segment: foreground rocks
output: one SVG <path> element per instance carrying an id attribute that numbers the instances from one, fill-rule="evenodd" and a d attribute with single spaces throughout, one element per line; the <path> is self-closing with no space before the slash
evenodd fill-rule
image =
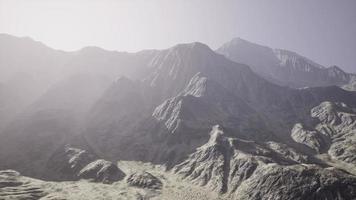
<path id="1" fill-rule="evenodd" d="M 127 178 L 127 182 L 129 185 L 143 188 L 154 189 L 160 189 L 162 188 L 162 184 L 161 180 L 154 176 L 150 173 L 146 172 L 138 172 L 132 174 Z"/>
<path id="2" fill-rule="evenodd" d="M 290 164 L 294 164 L 300 162 L 307 162 L 307 156 L 298 153 L 293 149 L 274 142 L 263 143 L 259 144 L 255 142 L 228 137 L 222 128 L 218 124 L 212 128 L 210 140 L 204 145 L 200 147 L 184 161 L 174 168 L 174 172 L 180 175 L 185 179 L 192 181 L 192 182 L 201 186 L 206 186 L 220 193 L 234 193 L 241 183 L 249 178 L 259 166 L 265 165 L 269 163 Z"/>
<path id="3" fill-rule="evenodd" d="M 263 200 L 305 200 L 313 199 L 328 200 L 351 200 L 356 198 L 356 177 L 333 167 L 324 168 L 311 164 L 298 164 L 284 165 L 273 163 L 268 163 L 260 157 L 255 159 L 246 155 L 240 155 L 240 159 L 233 159 L 229 161 L 236 167 L 225 168 L 223 164 L 216 163 L 212 168 L 212 176 L 208 177 L 210 171 L 202 165 L 203 162 L 210 163 L 203 160 L 197 160 L 193 173 L 182 179 L 182 174 L 165 171 L 163 166 L 155 166 L 149 163 L 129 161 L 121 161 L 120 165 L 126 174 L 131 174 L 124 180 L 118 181 L 113 184 L 103 184 L 86 180 L 53 182 L 43 181 L 22 176 L 16 171 L 8 170 L 0 171 L 0 199 L 39 199 L 43 200 L 74 199 L 125 199 L 129 200 L 146 199 L 158 199 L 163 200 L 180 199 L 199 200 L 203 199 L 210 200 L 229 200 L 233 199 L 250 200 L 258 199 Z M 218 188 L 214 189 L 208 186 L 224 185 L 225 181 L 229 183 L 225 193 Z M 218 152 L 205 157 L 209 159 L 218 158 Z M 207 181 L 206 187 L 196 184 L 205 180 Z M 223 173 L 230 174 L 226 179 Z M 196 179 L 191 179 L 194 173 Z"/>
<path id="4" fill-rule="evenodd" d="M 61 149 L 55 153 L 49 161 L 47 166 L 54 174 L 58 174 L 58 180 L 79 180 L 80 178 L 89 179 L 97 182 L 110 183 L 123 179 L 126 175 L 113 163 L 99 158 L 95 155 L 88 152 L 84 150 L 72 147 L 70 145 L 66 145 L 63 150 Z"/>
<path id="5" fill-rule="evenodd" d="M 126 174 L 136 174 L 134 180 L 140 180 L 145 184 L 139 184 L 135 186 L 128 183 L 127 179 L 116 182 L 112 184 L 104 184 L 83 179 L 78 181 L 60 181 L 56 182 L 50 181 L 44 181 L 23 176 L 17 172 L 12 170 L 0 171 L 0 182 L 9 181 L 20 184 L 14 184 L 4 187 L 0 186 L 0 199 L 29 200 L 95 200 L 106 200 L 110 199 L 135 200 L 141 199 L 164 200 L 184 199 L 195 200 L 199 200 L 203 199 L 210 200 L 216 200 L 218 197 L 216 193 L 206 188 L 200 187 L 181 179 L 168 171 L 164 170 L 164 166 L 153 165 L 150 163 L 146 163 L 131 161 L 120 161 L 119 164 Z M 6 179 L 3 178 L 5 173 Z"/>
<path id="6" fill-rule="evenodd" d="M 2 170 L 4 171 L 0 171 L 0 199 L 6 199 L 27 200 L 34 200 L 39 199 L 47 194 L 45 191 L 36 185 L 30 182 L 23 179 L 21 179 L 20 173 L 17 172 L 12 170 Z"/>
<path id="7" fill-rule="evenodd" d="M 95 181 L 106 183 L 111 183 L 120 180 L 122 180 L 125 176 L 124 172 L 123 172 L 114 164 L 110 162 L 105 160 L 100 159 L 90 163 L 82 169 L 80 171 L 78 174 L 79 178 L 91 179 Z"/>
<path id="8" fill-rule="evenodd" d="M 175 167 L 173 171 L 184 179 L 201 186 L 207 187 L 223 195 L 226 195 L 233 199 L 336 199 L 343 200 L 356 198 L 356 176 L 347 173 L 339 169 L 333 168 L 326 168 L 313 164 L 305 164 L 310 162 L 308 156 L 302 154 L 287 146 L 272 142 L 264 143 L 258 143 L 229 137 L 220 126 L 214 126 L 210 134 L 210 140 L 204 145 L 198 148 L 195 153 L 191 154 L 188 159 Z"/>
<path id="9" fill-rule="evenodd" d="M 274 164 L 269 164 L 257 169 L 254 174 L 239 187 L 235 194 L 236 199 L 281 199 L 308 200 L 317 199 L 350 200 L 356 198 L 356 177 L 347 174 L 342 171 L 333 168 L 323 169 L 316 166 L 307 165 L 307 166 L 298 165 L 288 166 L 281 166 Z"/>

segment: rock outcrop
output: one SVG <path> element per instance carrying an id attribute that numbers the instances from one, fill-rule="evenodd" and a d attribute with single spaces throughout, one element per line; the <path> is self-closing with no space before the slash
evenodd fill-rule
<path id="1" fill-rule="evenodd" d="M 263 166 L 256 170 L 252 176 L 247 181 L 243 182 L 236 192 L 234 198 L 239 199 L 286 199 L 306 200 L 319 199 L 326 200 L 328 199 L 339 200 L 356 199 L 356 177 L 345 173 L 337 169 L 331 168 L 324 169 L 316 166 L 304 165 L 280 166 L 276 164 L 269 164 Z"/>
<path id="2" fill-rule="evenodd" d="M 311 110 L 311 116 L 317 120 L 316 124 L 313 128 L 313 130 L 305 130 L 301 124 L 296 124 L 292 131 L 291 137 L 297 142 L 304 144 L 315 150 L 318 153 L 324 153 L 320 150 L 323 149 L 334 159 L 351 164 L 356 168 L 356 114 L 355 110 L 343 103 L 324 102 Z"/>
<path id="3" fill-rule="evenodd" d="M 34 200 L 39 199 L 47 195 L 47 192 L 37 185 L 36 184 L 32 184 L 31 181 L 25 180 L 27 179 L 22 179 L 20 174 L 16 171 L 10 170 L 2 170 L 4 171 L 0 171 L 0 199 L 4 199 L 29 200 Z"/>
<path id="4" fill-rule="evenodd" d="M 129 185 L 132 186 L 150 189 L 161 189 L 163 185 L 160 179 L 148 172 L 136 172 L 128 176 L 126 180 Z"/>
<path id="5" fill-rule="evenodd" d="M 295 125 L 292 130 L 291 136 L 293 139 L 293 140 L 297 142 L 305 145 L 316 151 L 318 153 L 324 148 L 325 148 L 326 145 L 324 141 L 323 136 L 322 134 L 315 130 L 308 130 L 303 127 L 303 125 L 298 123 L 298 124 Z"/>
<path id="6" fill-rule="evenodd" d="M 64 149 L 59 149 L 51 158 L 48 162 L 47 167 L 48 171 L 52 174 L 55 180 L 77 180 L 81 178 L 85 179 L 89 179 L 97 182 L 110 183 L 121 180 L 125 177 L 125 174 L 114 164 L 112 162 L 101 159 L 97 156 L 88 152 L 88 151 L 76 148 L 66 145 Z"/>
<path id="7" fill-rule="evenodd" d="M 91 179 L 98 182 L 109 183 L 116 182 L 114 181 L 122 180 L 125 176 L 124 172 L 121 171 L 116 165 L 111 162 L 104 160 L 101 159 L 94 161 L 85 166 L 77 175 L 81 178 L 87 179 Z"/>
<path id="8" fill-rule="evenodd" d="M 189 180 L 196 184 L 203 186 L 207 186 L 212 189 L 221 193 L 234 193 L 241 183 L 248 179 L 258 167 L 270 163 L 278 163 L 282 165 L 308 162 L 308 156 L 298 153 L 291 148 L 273 142 L 261 143 L 229 137 L 223 130 L 221 126 L 215 125 L 210 133 L 210 139 L 207 143 L 200 147 L 184 161 L 176 166 L 173 170 L 176 173 L 180 175 L 185 179 Z"/>
<path id="9" fill-rule="evenodd" d="M 78 179 L 77 175 L 81 169 L 98 158 L 97 156 L 85 150 L 75 148 L 67 144 L 65 147 L 57 150 L 51 157 L 47 163 L 46 168 L 50 171 L 49 173 L 53 175 L 55 180 L 73 180 Z"/>

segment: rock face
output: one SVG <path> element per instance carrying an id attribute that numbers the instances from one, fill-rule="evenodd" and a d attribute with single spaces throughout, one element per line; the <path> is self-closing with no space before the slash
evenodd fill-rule
<path id="1" fill-rule="evenodd" d="M 310 130 L 305 129 L 302 124 L 297 124 L 293 127 L 291 135 L 292 139 L 297 142 L 305 145 L 309 147 L 319 153 L 325 146 L 326 145 L 323 138 L 323 135 L 317 131 L 313 130 L 312 131 Z"/>
<path id="2" fill-rule="evenodd" d="M 345 72 L 337 66 L 325 67 L 312 61 L 309 59 L 290 51 L 278 49 L 274 49 L 249 42 L 240 38 L 236 38 L 231 41 L 226 43 L 219 48 L 217 52 L 236 62 L 249 65 L 256 73 L 277 84 L 296 88 L 326 86 L 335 85 L 342 86 L 350 83 L 355 79 L 356 75 L 347 73 Z"/>
<path id="3" fill-rule="evenodd" d="M 276 144 L 271 143 L 259 144 L 251 141 L 247 141 L 226 137 L 224 132 L 219 126 L 215 126 L 210 133 L 211 137 L 208 143 L 200 147 L 184 161 L 174 168 L 174 172 L 195 184 L 208 187 L 216 191 L 226 195 L 234 199 L 352 199 L 356 197 L 356 177 L 336 168 L 323 168 L 317 165 L 304 164 L 310 162 L 307 156 L 296 152 L 283 146 L 276 148 Z"/>
<path id="4" fill-rule="evenodd" d="M 259 166 L 265 165 L 268 163 L 278 163 L 283 165 L 297 163 L 306 163 L 308 159 L 306 155 L 303 155 L 290 148 L 271 142 L 258 144 L 257 142 L 228 137 L 226 135 L 220 126 L 216 125 L 211 129 L 209 142 L 200 147 L 184 161 L 175 167 L 174 171 L 186 179 L 190 180 L 199 185 L 208 187 L 221 193 L 234 193 L 241 183 L 249 178 Z"/>
<path id="5" fill-rule="evenodd" d="M 344 161 L 348 163 L 352 163 L 356 168 L 356 114 L 355 110 L 349 107 L 343 103 L 338 103 L 324 102 L 312 110 L 312 116 L 319 119 L 320 123 L 315 128 L 325 135 L 330 138 L 331 142 L 330 148 L 328 152 L 333 157 L 339 160 Z"/>
<path id="6" fill-rule="evenodd" d="M 22 183 L 17 181 L 16 178 L 17 177 L 21 175 L 17 172 L 13 170 L 3 170 L 5 171 L 1 171 L 0 178 L 1 182 L 0 183 L 0 188 L 9 187 L 13 187 L 17 186 L 22 185 Z"/>
<path id="7" fill-rule="evenodd" d="M 230 138 L 223 137 L 223 133 L 219 126 L 215 126 L 211 132 L 211 137 L 208 143 L 197 149 L 195 153 L 191 154 L 188 159 L 175 167 L 174 171 L 190 181 L 201 186 L 207 186 L 214 190 L 224 193 L 230 188 L 237 188 L 241 182 L 248 178 L 251 175 L 258 165 L 258 158 L 251 158 L 240 155 L 234 151 L 234 141 Z M 247 144 L 244 146 L 251 147 L 254 152 L 254 150 L 258 151 L 251 145 Z M 234 166 L 236 170 L 232 169 Z"/>
<path id="8" fill-rule="evenodd" d="M 356 167 L 356 159 L 355 155 L 356 151 L 356 115 L 355 110 L 342 103 L 323 102 L 311 110 L 311 116 L 318 121 L 311 130 L 305 130 L 301 124 L 296 124 L 292 131 L 291 137 L 297 142 L 308 146 L 316 151 L 317 153 L 326 152 L 333 158 L 353 165 L 353 167 Z"/>
<path id="9" fill-rule="evenodd" d="M 111 183 L 116 181 L 121 180 L 125 177 L 125 174 L 114 164 L 108 161 L 106 161 L 101 159 L 92 162 L 87 165 L 82 169 L 80 171 L 78 175 L 81 178 L 90 179 L 94 179 L 92 180 L 97 181 L 105 183 Z"/>
<path id="10" fill-rule="evenodd" d="M 127 181 L 127 182 L 129 185 L 143 188 L 154 189 L 161 189 L 163 184 L 162 184 L 161 180 L 151 174 L 147 172 L 137 172 L 128 176 Z"/>
<path id="11" fill-rule="evenodd" d="M 354 176 L 351 176 L 339 170 L 331 168 L 327 169 L 323 169 L 315 166 L 281 166 L 274 164 L 268 164 L 256 170 L 254 174 L 240 186 L 236 192 L 235 199 L 296 199 L 300 200 L 305 199 L 309 200 L 316 199 L 328 199 L 343 200 L 356 198 L 356 180 Z"/>

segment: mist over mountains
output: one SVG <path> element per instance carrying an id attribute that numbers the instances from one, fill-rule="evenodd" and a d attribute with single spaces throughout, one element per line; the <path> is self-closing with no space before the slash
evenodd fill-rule
<path id="1" fill-rule="evenodd" d="M 124 199 L 326 199 L 356 199 L 356 75 L 344 71 L 338 66 L 326 67 L 288 50 L 273 49 L 236 38 L 214 51 L 201 42 L 178 44 L 165 50 L 146 50 L 135 53 L 108 51 L 95 47 L 87 47 L 75 52 L 66 52 L 52 49 L 30 39 L 0 34 L 0 170 L 0 197 L 8 198 L 54 199 L 58 198 L 79 199 L 75 196 L 57 191 L 96 187 L 96 198 L 105 193 Z M 113 186 L 126 193 L 117 194 Z"/>
<path id="2" fill-rule="evenodd" d="M 342 86 L 352 83 L 355 79 L 356 75 L 345 72 L 340 67 L 336 66 L 325 67 L 303 56 L 297 54 L 297 53 L 281 49 L 274 49 L 247 41 L 240 38 L 236 38 L 222 45 L 217 51 L 219 53 L 236 62 L 247 64 L 257 73 L 268 80 L 277 84 L 295 88 L 327 86 L 335 85 Z"/>

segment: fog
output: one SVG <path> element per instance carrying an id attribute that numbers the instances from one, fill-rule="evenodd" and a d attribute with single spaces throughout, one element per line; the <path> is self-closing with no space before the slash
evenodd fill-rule
<path id="1" fill-rule="evenodd" d="M 356 199 L 356 76 L 354 67 L 356 50 L 355 1 L 309 0 L 271 0 L 265 1 L 247 0 L 59 0 L 0 0 L 0 199 L 191 199 L 286 199 Z"/>
<path id="2" fill-rule="evenodd" d="M 339 1 L 329 0 L 303 0 L 299 1 L 283 0 L 260 1 L 256 0 L 222 0 L 190 0 L 176 1 L 154 0 L 118 0 L 92 0 L 88 1 L 80 0 L 73 1 L 19 0 L 0 0 L 0 32 L 21 36 L 27 36 L 43 42 L 53 48 L 65 50 L 76 50 L 86 46 L 98 46 L 106 49 L 124 51 L 138 51 L 144 49 L 159 49 L 166 48 L 178 43 L 198 41 L 205 43 L 214 49 L 218 48 L 221 44 L 235 37 L 240 37 L 261 44 L 273 47 L 292 50 L 310 58 L 315 61 L 327 66 L 334 65 L 340 66 L 346 70 L 355 72 L 356 53 L 356 42 L 354 38 L 356 34 L 356 3 L 352 0 L 343 0 Z"/>

